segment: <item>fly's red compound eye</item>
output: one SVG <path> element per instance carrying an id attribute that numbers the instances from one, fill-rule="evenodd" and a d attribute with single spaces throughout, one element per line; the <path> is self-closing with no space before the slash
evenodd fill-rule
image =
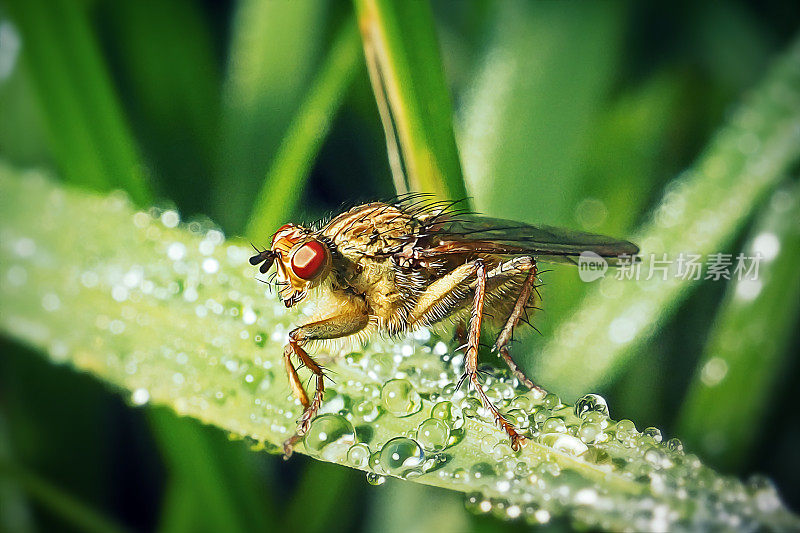
<path id="1" fill-rule="evenodd" d="M 312 240 L 304 244 L 298 249 L 294 253 L 291 258 L 291 267 L 294 274 L 300 278 L 308 281 L 316 277 L 321 271 L 326 261 L 326 252 L 323 246 L 320 242 Z"/>

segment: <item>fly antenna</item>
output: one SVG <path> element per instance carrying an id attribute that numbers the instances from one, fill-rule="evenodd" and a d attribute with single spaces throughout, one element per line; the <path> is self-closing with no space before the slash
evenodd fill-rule
<path id="1" fill-rule="evenodd" d="M 262 274 L 266 274 L 271 267 L 277 255 L 277 253 L 269 249 L 260 251 L 251 243 L 253 247 L 258 253 L 249 258 L 250 264 L 254 266 L 261 264 L 259 270 Z"/>

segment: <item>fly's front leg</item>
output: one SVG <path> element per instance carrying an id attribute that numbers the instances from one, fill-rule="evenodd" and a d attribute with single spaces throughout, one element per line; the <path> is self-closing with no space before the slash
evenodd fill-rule
<path id="1" fill-rule="evenodd" d="M 492 350 L 498 352 L 520 382 L 530 389 L 545 394 L 546 392 L 527 377 L 510 355 L 508 350 L 508 346 L 511 340 L 513 331 L 520 320 L 531 297 L 534 287 L 538 271 L 537 270 L 535 261 L 531 258 L 525 258 L 529 260 L 518 268 L 529 271 L 525 280 L 520 287 L 516 302 L 504 326 L 500 332 Z"/>
<path id="2" fill-rule="evenodd" d="M 284 349 L 284 358 L 292 392 L 300 401 L 304 408 L 304 411 L 295 434 L 284 443 L 284 458 L 291 456 L 293 446 L 301 439 L 309 429 L 311 421 L 319 409 L 323 399 L 324 391 L 324 380 L 325 376 L 323 370 L 301 346 L 311 340 L 337 339 L 355 334 L 364 329 L 369 324 L 369 317 L 364 311 L 352 309 L 348 312 L 301 326 L 289 332 L 289 341 Z M 315 378 L 315 393 L 312 401 L 310 401 L 300 381 L 292 361 L 292 355 L 311 371 Z"/>
<path id="3" fill-rule="evenodd" d="M 485 265 L 479 260 L 476 264 L 476 278 L 474 300 L 468 335 L 468 344 L 465 356 L 465 374 L 461 381 L 468 379 L 477 392 L 482 404 L 493 415 L 495 422 L 510 436 L 512 449 L 518 450 L 524 442 L 524 437 L 518 433 L 515 427 L 503 416 L 486 395 L 478 378 L 477 366 L 478 362 L 478 351 L 486 288 L 487 275 Z"/>

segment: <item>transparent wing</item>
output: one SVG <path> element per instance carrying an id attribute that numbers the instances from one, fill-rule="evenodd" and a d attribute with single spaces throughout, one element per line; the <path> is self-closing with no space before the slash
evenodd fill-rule
<path id="1" fill-rule="evenodd" d="M 591 252 L 605 258 L 612 267 L 624 262 L 629 263 L 639 250 L 636 245 L 630 242 L 600 235 L 547 226 L 535 226 L 513 221 L 493 218 L 470 214 L 456 214 L 451 216 L 443 217 L 428 229 L 427 234 L 439 243 L 423 253 L 429 257 L 440 255 L 470 253 L 492 253 L 508 255 L 531 255 L 541 261 L 576 264 L 578 256 L 585 252 Z"/>

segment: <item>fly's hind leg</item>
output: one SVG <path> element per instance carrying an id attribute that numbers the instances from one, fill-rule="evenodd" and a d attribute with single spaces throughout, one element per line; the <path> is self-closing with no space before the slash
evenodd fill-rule
<path id="1" fill-rule="evenodd" d="M 465 373 L 461 381 L 468 379 L 470 383 L 475 389 L 485 409 L 489 411 L 495 422 L 510 436 L 512 449 L 519 450 L 525 439 L 517 430 L 514 425 L 507 420 L 494 405 L 487 396 L 478 378 L 477 366 L 478 360 L 478 351 L 486 288 L 487 275 L 485 265 L 481 262 L 477 262 L 476 271 L 477 276 L 472 314 L 469 326 L 467 350 L 465 356 Z"/>
<path id="2" fill-rule="evenodd" d="M 509 353 L 508 348 L 512 338 L 513 331 L 519 322 L 532 295 L 535 285 L 537 273 L 536 262 L 531 258 L 527 258 L 528 260 L 525 265 L 521 265 L 517 268 L 528 270 L 528 274 L 520 287 L 516 302 L 491 351 L 497 351 L 520 382 L 530 389 L 544 394 L 546 391 L 534 383 L 531 379 L 527 377 L 514 360 Z"/>
<path id="3" fill-rule="evenodd" d="M 324 371 L 304 349 L 302 345 L 312 340 L 336 339 L 355 334 L 364 329 L 369 321 L 368 314 L 355 310 L 351 310 L 348 312 L 301 326 L 291 331 L 289 335 L 289 341 L 284 349 L 284 357 L 291 391 L 304 407 L 304 411 L 294 435 L 284 443 L 284 458 L 289 457 L 295 444 L 300 441 L 307 431 L 322 402 L 324 393 Z M 311 402 L 303 388 L 296 370 L 292 362 L 293 355 L 312 372 L 315 378 L 315 393 Z"/>

